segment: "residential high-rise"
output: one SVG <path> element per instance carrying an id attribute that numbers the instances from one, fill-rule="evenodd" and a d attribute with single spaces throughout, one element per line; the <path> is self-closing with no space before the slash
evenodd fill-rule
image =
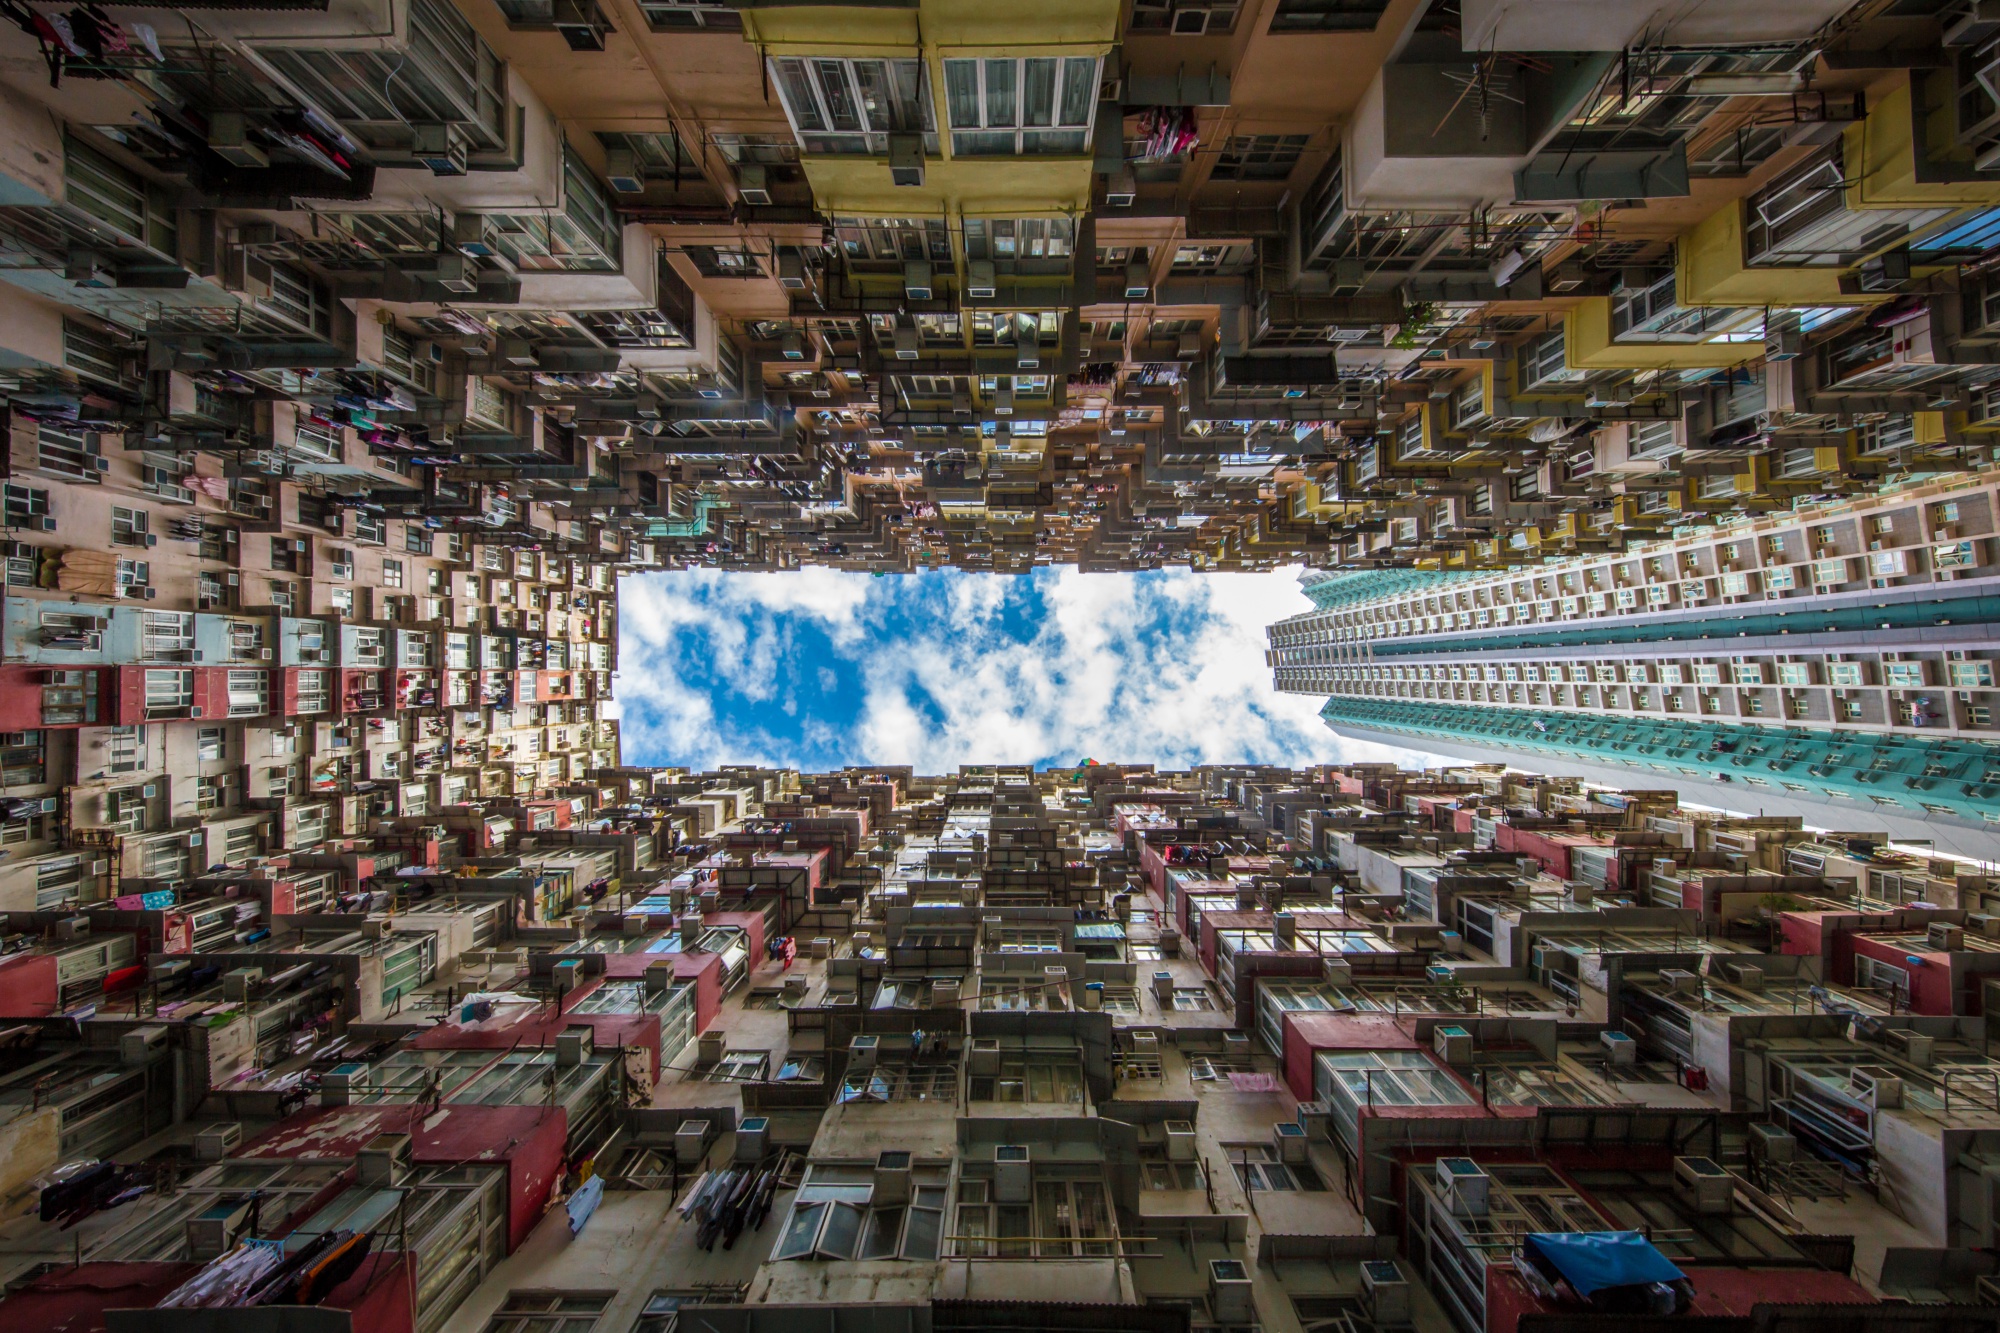
<path id="1" fill-rule="evenodd" d="M 1999 604 L 1989 594 L 2000 560 L 1994 544 L 2000 476 L 1984 475 L 1889 488 L 1871 499 L 1777 511 L 1747 522 L 1698 528 L 1673 541 L 1491 573 L 1402 571 L 1308 573 L 1302 583 L 1317 608 L 1270 626 L 1268 655 L 1279 690 L 1329 696 L 1322 716 L 1337 733 L 1464 757 L 1534 761 L 1600 777 L 1650 769 L 1681 790 L 1726 805 L 1840 818 L 1821 803 L 1969 852 L 1985 854 L 2000 816 L 2000 727 L 1996 727 Z"/>
<path id="2" fill-rule="evenodd" d="M 1961 1330 L 1974 1316 L 1995 1220 L 1953 1202 L 1978 1189 L 1999 1123 L 1981 1014 L 2000 999 L 2000 885 L 1979 865 L 1895 850 L 1872 824 L 1830 836 L 1790 820 L 1688 810 L 1659 790 L 1617 790 L 1490 765 L 1437 769 L 1093 766 L 1070 769 L 598 769 L 583 824 L 447 810 L 427 828 L 199 879 L 202 900 L 8 916 L 0 968 L 1 1326 L 181 1332 L 268 1323 L 359 1333 L 649 1333 L 685 1327 L 792 1333 L 826 1325 L 1179 1333 L 1321 1321 L 1435 1333 L 1508 1333 L 1529 1316 L 1613 1331 L 1633 1301 L 1695 1315 L 1748 1308 L 1775 1327 L 1838 1318 L 1860 1333 Z M 1659 1286 L 1579 1294 L 1572 1281 L 1616 1258 Z"/>

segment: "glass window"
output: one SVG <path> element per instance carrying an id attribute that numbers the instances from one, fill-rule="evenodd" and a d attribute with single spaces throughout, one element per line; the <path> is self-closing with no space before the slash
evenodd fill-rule
<path id="1" fill-rule="evenodd" d="M 1086 151 L 1096 101 L 1098 65 L 1097 57 L 949 58 L 945 62 L 947 108 L 951 123 L 954 156 L 1081 155 Z"/>
<path id="2" fill-rule="evenodd" d="M 769 61 L 772 78 L 803 150 L 814 155 L 882 155 L 888 151 L 888 134 L 895 132 L 919 132 L 925 134 L 927 152 L 936 151 L 935 124 L 922 60 L 777 57 Z"/>

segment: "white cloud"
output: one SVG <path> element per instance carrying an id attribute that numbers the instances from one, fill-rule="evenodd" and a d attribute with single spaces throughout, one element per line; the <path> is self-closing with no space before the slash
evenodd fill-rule
<path id="1" fill-rule="evenodd" d="M 1183 767 L 1196 763 L 1265 762 L 1291 765 L 1358 760 L 1423 761 L 1422 755 L 1337 738 L 1318 719 L 1319 699 L 1275 693 L 1263 655 L 1267 624 L 1310 607 L 1291 570 L 1265 574 L 1084 574 L 1067 568 L 1038 575 L 1032 587 L 1009 577 L 947 573 L 881 579 L 823 570 L 771 575 L 698 572 L 628 577 L 621 593 L 621 675 L 626 761 L 639 763 L 804 762 L 802 754 L 839 755 L 833 762 L 908 763 L 927 773 L 947 771 L 963 763 L 1115 760 Z M 814 622 L 862 681 L 858 713 L 852 720 L 813 717 L 790 693 L 810 679 L 827 695 L 839 679 L 825 661 L 802 661 L 800 618 Z M 710 695 L 681 677 L 684 668 L 762 709 L 723 708 L 737 723 L 725 726 Z M 1041 622 L 1021 628 L 1022 596 L 1039 591 Z M 690 665 L 687 650 L 708 656 Z"/>

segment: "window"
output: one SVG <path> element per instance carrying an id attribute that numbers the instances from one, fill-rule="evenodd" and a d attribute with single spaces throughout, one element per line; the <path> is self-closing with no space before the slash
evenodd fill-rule
<path id="1" fill-rule="evenodd" d="M 769 61 L 772 77 L 803 150 L 808 154 L 879 155 L 888 153 L 888 135 L 893 132 L 924 132 L 927 152 L 935 152 L 935 124 L 922 61 L 913 59 L 866 59 L 778 57 Z"/>
<path id="2" fill-rule="evenodd" d="M 117 559 L 115 570 L 115 579 L 117 587 L 123 592 L 134 589 L 144 589 L 150 585 L 150 562 L 137 560 Z"/>
<path id="3" fill-rule="evenodd" d="M 328 600 L 330 609 L 340 616 L 351 617 L 355 614 L 355 599 L 353 589 L 348 587 L 336 587 L 328 590 Z"/>
<path id="4" fill-rule="evenodd" d="M 176 717 L 183 715 L 192 704 L 193 671 L 149 669 L 144 674 L 145 705 L 148 718 Z"/>
<path id="5" fill-rule="evenodd" d="M 768 1069 L 769 1051 L 733 1050 L 727 1052 L 707 1073 L 705 1081 L 715 1083 L 742 1082 L 762 1082 Z"/>
<path id="6" fill-rule="evenodd" d="M 223 809 L 229 805 L 229 779 L 225 776 L 198 778 L 196 786 L 196 809 L 199 814 L 210 814 Z"/>
<path id="7" fill-rule="evenodd" d="M 947 1191 L 947 1172 L 937 1167 L 912 1169 L 911 1203 L 870 1207 L 872 1167 L 814 1165 L 800 1189 L 771 1255 L 772 1259 L 906 1260 L 931 1261 L 937 1258 Z"/>
<path id="8" fill-rule="evenodd" d="M 404 566 L 402 561 L 394 559 L 384 559 L 382 566 L 382 587 L 398 589 L 404 587 Z"/>
<path id="9" fill-rule="evenodd" d="M 355 539 L 359 542 L 376 545 L 384 545 L 387 539 L 387 520 L 380 515 L 356 510 L 354 517 Z"/>
<path id="10" fill-rule="evenodd" d="M 744 246 L 699 245 L 687 247 L 687 254 L 702 276 L 713 278 L 756 278 L 765 275 L 756 253 Z"/>
<path id="11" fill-rule="evenodd" d="M 269 675 L 263 670 L 231 670 L 227 673 L 228 713 L 230 717 L 253 716 L 267 712 Z"/>
<path id="12" fill-rule="evenodd" d="M 1140 1161 L 1142 1189 L 1153 1191 L 1199 1190 L 1205 1188 L 1205 1179 L 1201 1164 L 1196 1161 L 1175 1161 L 1160 1157 L 1142 1157 Z"/>
<path id="13" fill-rule="evenodd" d="M 485 1333 L 591 1333 L 599 1318 L 615 1297 L 615 1293 L 527 1291 L 510 1292 L 498 1311 L 485 1324 Z"/>
<path id="14" fill-rule="evenodd" d="M 126 788 L 107 793 L 105 800 L 105 822 L 110 827 L 124 833 L 135 834 L 144 831 L 148 814 L 143 788 Z"/>
<path id="15" fill-rule="evenodd" d="M 299 672 L 297 678 L 297 691 L 294 712 L 301 715 L 323 713 L 330 708 L 330 672 L 318 669 L 306 669 Z"/>
<path id="16" fill-rule="evenodd" d="M 1103 1182 L 1088 1178 L 1048 1178 L 1037 1175 L 1031 1200 L 1018 1203 L 991 1202 L 990 1181 L 980 1178 L 961 1179 L 956 1224 L 956 1254 L 970 1257 L 1057 1258 L 1112 1255 L 1115 1237 Z"/>
<path id="17" fill-rule="evenodd" d="M 188 863 L 188 848 L 179 839 L 161 839 L 143 845 L 140 856 L 140 876 L 151 879 L 178 879 L 186 874 Z"/>
<path id="18" fill-rule="evenodd" d="M 1228 1145 L 1225 1152 L 1243 1189 L 1254 1191 L 1314 1191 L 1322 1188 L 1317 1176 L 1305 1165 L 1288 1165 L 1279 1160 L 1277 1148 L 1272 1144 Z"/>
<path id="19" fill-rule="evenodd" d="M 1271 33 L 1354 32 L 1372 32 L 1387 7 L 1388 0 L 1279 0 L 1269 28 Z"/>
<path id="20" fill-rule="evenodd" d="M 1034 57 L 1018 59 L 948 59 L 944 62 L 954 155 L 961 156 L 1005 156 L 1047 154 L 1081 155 L 1085 153 L 1098 91 L 1098 61 L 1096 57 Z"/>
<path id="21" fill-rule="evenodd" d="M 657 30 L 675 30 L 696 29 L 741 31 L 741 18 L 726 0 L 642 0 L 641 9 L 649 23 Z"/>
<path id="22" fill-rule="evenodd" d="M 112 727 L 107 738 L 107 771 L 114 774 L 138 773 L 145 767 L 146 751 L 146 728 L 142 725 Z"/>
<path id="23" fill-rule="evenodd" d="M 1785 127 L 1744 125 L 1711 139 L 1688 154 L 1688 171 L 1691 176 L 1722 178 L 1747 176 L 1785 146 Z"/>
<path id="24" fill-rule="evenodd" d="M 97 484 L 106 465 L 95 437 L 87 433 L 63 429 L 44 422 L 37 424 L 37 467 L 75 481 Z"/>
<path id="25" fill-rule="evenodd" d="M 1229 136 L 1218 158 L 1209 179 L 1247 181 L 1283 181 L 1290 175 L 1308 141 L 1307 135 Z"/>
<path id="26" fill-rule="evenodd" d="M 881 1062 L 867 1071 L 849 1069 L 835 1098 L 838 1103 L 885 1103 L 895 1100 L 951 1102 L 956 1100 L 958 1072 L 957 1063 L 933 1061 Z"/>
<path id="27" fill-rule="evenodd" d="M 311 846 L 323 841 L 327 835 L 329 816 L 328 806 L 322 805 L 309 805 L 300 808 L 296 813 L 295 830 L 290 845 L 295 848 Z"/>
<path id="28" fill-rule="evenodd" d="M 112 506 L 112 539 L 114 544 L 141 547 L 148 545 L 149 516 L 146 511 L 117 506 Z"/>
<path id="29" fill-rule="evenodd" d="M 1216 1008 L 1212 995 L 1204 985 L 1192 987 L 1176 987 L 1173 994 L 1173 1006 L 1176 1011 L 1188 1012 L 1203 1011 L 1212 1011 Z"/>
<path id="30" fill-rule="evenodd" d="M 193 618 L 192 613 L 152 611 L 142 612 L 141 637 L 141 656 L 148 658 L 168 657 L 189 651 L 193 646 Z"/>
<path id="31" fill-rule="evenodd" d="M 350 548 L 335 548 L 328 551 L 330 573 L 333 577 L 344 580 L 352 580 L 354 576 L 354 554 Z"/>
<path id="32" fill-rule="evenodd" d="M 198 760 L 205 762 L 225 760 L 227 752 L 226 739 L 226 730 L 221 727 L 202 727 L 197 732 Z"/>
<path id="33" fill-rule="evenodd" d="M 969 1080 L 968 1095 L 970 1100 L 1051 1104 L 1080 1104 L 1084 1100 L 1081 1068 L 1076 1056 L 1057 1053 L 1038 1053 L 1028 1057 L 1002 1060 L 999 1075 L 976 1077 Z"/>
<path id="34" fill-rule="evenodd" d="M 260 855 L 260 830 L 255 824 L 229 828 L 224 835 L 222 859 L 226 864 L 234 866 L 244 864 Z"/>
<path id="35" fill-rule="evenodd" d="M 1856 985 L 1861 988 L 1887 991 L 1896 1006 L 1907 1008 L 1910 998 L 1910 974 L 1906 968 L 1857 953 L 1854 960 Z"/>
<path id="36" fill-rule="evenodd" d="M 408 552 L 428 557 L 433 553 L 433 535 L 430 530 L 417 523 L 413 522 L 405 525 L 405 548 Z"/>
<path id="37" fill-rule="evenodd" d="M 5 525 L 10 528 L 25 528 L 42 531 L 52 526 L 49 491 L 8 483 L 4 487 L 4 507 Z"/>

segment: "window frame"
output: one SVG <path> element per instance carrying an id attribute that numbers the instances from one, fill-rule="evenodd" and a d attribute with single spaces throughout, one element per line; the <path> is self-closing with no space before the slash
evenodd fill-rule
<path id="1" fill-rule="evenodd" d="M 963 56 L 944 59 L 946 119 L 952 138 L 952 157 L 1081 157 L 1090 154 L 1102 69 L 1100 56 Z M 1055 66 L 1055 76 L 1049 87 L 1048 120 L 1029 124 L 1028 92 L 1029 64 L 1046 61 Z M 1010 85 L 1004 93 L 990 83 L 1001 66 L 1011 66 Z M 1082 118 L 1074 117 L 1072 86 L 1081 80 L 1084 84 Z M 974 78 L 969 89 L 960 85 L 960 78 L 969 68 Z M 960 120 L 959 110 L 976 110 L 976 119 Z M 954 101 L 953 88 L 972 99 L 970 103 Z M 1003 148 L 998 141 L 1003 134 L 1011 141 Z M 1003 102 L 1009 111 L 1004 118 L 998 114 Z M 1089 64 L 1087 80 L 1079 65 Z M 993 141 L 982 146 L 980 135 Z"/>

